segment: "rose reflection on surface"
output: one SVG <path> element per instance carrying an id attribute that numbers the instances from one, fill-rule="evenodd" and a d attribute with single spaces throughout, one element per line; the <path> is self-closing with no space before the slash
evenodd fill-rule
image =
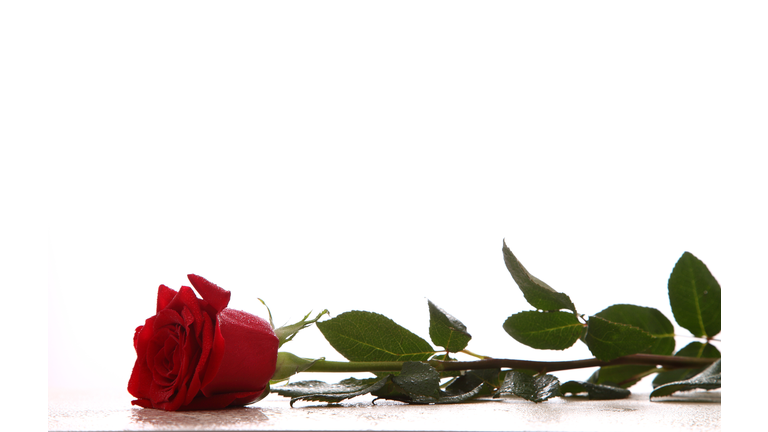
<path id="1" fill-rule="evenodd" d="M 265 423 L 270 419 L 257 407 L 239 407 L 234 408 L 215 410 L 174 412 L 155 409 L 132 409 L 131 423 L 138 429 L 207 430 L 232 429 L 243 430 L 254 429 L 255 425 Z M 127 429 L 134 429 L 133 426 Z"/>

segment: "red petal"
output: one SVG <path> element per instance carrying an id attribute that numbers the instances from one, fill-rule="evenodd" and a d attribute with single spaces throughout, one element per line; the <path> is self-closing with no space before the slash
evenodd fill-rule
<path id="1" fill-rule="evenodd" d="M 138 400 L 134 400 L 130 403 L 133 405 L 139 406 L 143 408 L 153 408 L 151 401 L 147 399 L 136 399 Z"/>
<path id="2" fill-rule="evenodd" d="M 186 308 L 190 311 L 196 322 L 202 321 L 203 312 L 200 305 L 203 304 L 197 297 L 191 287 L 182 286 L 179 291 L 179 293 L 172 302 L 167 305 L 167 309 L 171 309 L 179 313 Z"/>
<path id="3" fill-rule="evenodd" d="M 155 316 L 147 319 L 144 326 L 142 326 L 142 330 L 135 334 L 134 342 L 137 353 L 137 358 L 129 381 L 128 388 L 129 393 L 135 397 L 145 399 L 149 397 L 149 389 L 153 380 L 152 373 L 146 363 L 147 346 L 153 335 L 153 331 Z"/>
<path id="4" fill-rule="evenodd" d="M 174 310 L 168 309 L 162 311 L 155 316 L 153 322 L 153 331 L 156 332 L 166 326 L 183 325 L 183 319 L 179 313 Z"/>
<path id="5" fill-rule="evenodd" d="M 206 387 L 214 378 L 218 373 L 225 353 L 226 343 L 221 331 L 220 325 L 218 319 L 214 325 L 210 325 L 206 324 L 203 336 L 203 352 L 209 352 L 209 356 L 207 360 L 206 369 L 201 381 L 201 388 Z M 207 329 L 212 329 L 212 332 Z"/>
<path id="6" fill-rule="evenodd" d="M 177 295 L 177 291 L 174 290 L 164 285 L 160 285 L 158 290 L 157 307 L 156 312 L 159 312 L 167 306 L 173 299 Z"/>
<path id="7" fill-rule="evenodd" d="M 193 274 L 189 274 L 188 278 L 193 286 L 201 296 L 205 300 L 218 312 L 226 308 L 230 300 L 231 293 L 201 277 Z"/>
<path id="8" fill-rule="evenodd" d="M 251 392 L 236 392 L 216 395 L 209 397 L 199 396 L 193 400 L 190 404 L 180 407 L 179 410 L 205 410 L 220 409 L 232 406 L 243 406 L 258 400 L 259 398 L 266 389 L 266 388 Z"/>
<path id="9" fill-rule="evenodd" d="M 218 322 L 225 346 L 224 354 L 216 374 L 211 382 L 207 381 L 201 391 L 207 396 L 219 394 L 241 392 L 251 392 L 263 389 L 272 377 L 275 371 L 278 345 L 279 341 L 268 322 L 254 315 L 244 312 L 227 308 L 218 315 Z M 216 352 L 215 347 L 211 355 L 211 363 Z"/>
<path id="10" fill-rule="evenodd" d="M 144 326 L 142 325 L 140 326 L 139 326 L 135 329 L 134 338 L 134 348 L 137 349 L 138 345 L 138 341 L 139 335 L 141 332 Z"/>

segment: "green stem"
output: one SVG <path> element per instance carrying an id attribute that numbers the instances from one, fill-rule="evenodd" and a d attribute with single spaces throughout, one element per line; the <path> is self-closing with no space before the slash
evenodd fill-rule
<path id="1" fill-rule="evenodd" d="M 480 355 L 465 349 L 459 352 L 475 357 L 479 359 L 490 359 L 491 357 Z"/>
<path id="2" fill-rule="evenodd" d="M 333 373 L 340 372 L 389 372 L 400 371 L 404 362 L 400 361 L 359 362 L 329 361 L 323 359 L 319 359 L 303 372 L 329 372 Z"/>
<path id="3" fill-rule="evenodd" d="M 701 358 L 644 354 L 635 354 L 608 361 L 602 361 L 596 358 L 570 361 L 530 361 L 524 360 L 488 358 L 475 361 L 428 361 L 429 364 L 439 371 L 455 371 L 485 369 L 499 369 L 503 368 L 526 369 L 547 372 L 585 368 L 621 365 L 648 365 L 661 366 L 669 369 L 682 368 L 699 368 L 708 366 L 718 359 L 710 358 Z M 345 362 L 329 361 L 320 359 L 304 372 L 391 372 L 400 371 L 404 362 L 398 361 L 370 362 Z"/>

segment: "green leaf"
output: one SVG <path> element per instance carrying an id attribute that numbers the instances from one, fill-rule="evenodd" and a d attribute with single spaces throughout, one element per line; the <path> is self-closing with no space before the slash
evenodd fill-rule
<path id="1" fill-rule="evenodd" d="M 675 342 L 673 325 L 661 312 L 654 308 L 644 307 L 627 304 L 619 304 L 611 306 L 594 315 L 615 323 L 631 325 L 647 332 L 652 336 L 652 345 L 641 352 L 662 355 L 670 355 L 674 350 Z M 594 384 L 604 384 L 627 388 L 635 384 L 656 367 L 652 366 L 631 365 L 601 367 L 587 381 Z"/>
<path id="2" fill-rule="evenodd" d="M 381 378 L 373 378 L 361 380 L 353 378 L 346 379 L 336 384 L 329 384 L 319 381 L 304 381 L 288 384 L 278 387 L 272 387 L 272 391 L 282 396 L 291 397 L 290 405 L 293 406 L 294 402 L 301 400 L 316 401 L 333 403 L 337 403 L 343 400 L 373 392 L 383 387 L 389 380 L 391 375 Z"/>
<path id="3" fill-rule="evenodd" d="M 457 395 L 465 395 L 475 390 L 480 386 L 482 390 L 478 390 L 476 396 L 490 396 L 495 393 L 497 389 L 501 387 L 506 374 L 499 369 L 482 369 L 480 370 L 471 370 L 467 371 L 452 382 L 445 389 L 445 393 L 450 396 Z"/>
<path id="4" fill-rule="evenodd" d="M 584 326 L 572 312 L 550 312 L 524 311 L 511 316 L 503 324 L 504 330 L 517 341 L 534 348 L 539 349 L 563 350 L 573 345 L 579 338 L 583 330 Z"/>
<path id="5" fill-rule="evenodd" d="M 670 276 L 668 283 L 668 290 L 670 303 L 675 319 L 680 326 L 690 331 L 695 337 L 713 337 L 721 331 L 721 287 L 704 263 L 689 252 L 685 252 L 677 262 Z"/>
<path id="6" fill-rule="evenodd" d="M 505 263 L 508 270 L 523 293 L 525 298 L 531 305 L 540 310 L 551 311 L 566 309 L 576 312 L 576 308 L 570 299 L 566 294 L 558 292 L 542 281 L 530 274 L 516 258 L 504 241 L 503 246 L 503 254 Z"/>
<path id="7" fill-rule="evenodd" d="M 481 396 L 481 393 L 484 388 L 484 384 L 479 384 L 479 385 L 463 393 L 451 393 L 441 392 L 441 397 L 437 402 L 438 404 L 455 403 L 460 403 Z"/>
<path id="8" fill-rule="evenodd" d="M 406 362 L 403 366 L 403 371 L 397 376 L 391 374 L 381 377 L 362 380 L 353 378 L 346 379 L 336 384 L 329 384 L 319 381 L 303 381 L 272 388 L 273 392 L 286 397 L 291 397 L 291 407 L 297 401 L 301 400 L 337 403 L 343 400 L 370 393 L 379 398 L 394 400 L 415 404 L 424 404 L 433 403 L 442 404 L 463 402 L 478 397 L 485 383 L 479 382 L 472 388 L 454 388 L 449 392 L 440 389 L 438 372 L 428 364 L 417 362 Z"/>
<path id="9" fill-rule="evenodd" d="M 674 351 L 675 344 L 673 324 L 657 309 L 648 307 L 644 307 L 628 304 L 619 304 L 611 306 L 594 315 L 615 323 L 631 325 L 647 332 L 653 337 L 653 342 L 651 346 L 642 352 L 663 355 L 671 355 Z"/>
<path id="10" fill-rule="evenodd" d="M 471 336 L 467 331 L 466 327 L 463 323 L 428 300 L 428 304 L 430 313 L 430 323 L 429 332 L 432 342 L 436 345 L 444 347 L 448 352 L 458 352 L 466 348 L 467 344 L 471 340 Z"/>
<path id="11" fill-rule="evenodd" d="M 644 377 L 648 375 L 650 370 L 657 369 L 657 366 L 633 365 L 622 365 L 618 366 L 610 366 L 602 367 L 595 371 L 587 381 L 588 383 L 606 385 L 622 388 L 629 388 L 638 382 Z"/>
<path id="12" fill-rule="evenodd" d="M 559 382 L 557 378 L 551 375 L 532 376 L 525 373 L 514 370 L 508 372 L 502 385 L 497 394 L 497 396 L 508 394 L 512 394 L 534 402 L 542 402 L 552 397 L 561 395 L 559 388 Z"/>
<path id="13" fill-rule="evenodd" d="M 630 396 L 630 391 L 624 388 L 601 384 L 595 384 L 590 382 L 578 381 L 568 381 L 560 386 L 560 390 L 563 395 L 570 393 L 574 395 L 586 392 L 588 399 L 597 400 L 609 400 L 626 398 Z"/>
<path id="14" fill-rule="evenodd" d="M 351 361 L 421 361 L 429 359 L 435 352 L 428 342 L 404 328 L 385 316 L 376 313 L 361 311 L 350 311 L 329 320 L 317 323 L 318 327 L 324 336 L 335 349 L 346 358 Z"/>
<path id="15" fill-rule="evenodd" d="M 650 395 L 651 399 L 658 397 L 667 396 L 680 391 L 688 391 L 698 389 L 704 389 L 708 390 L 721 388 L 721 359 L 718 359 L 717 361 L 700 373 L 689 379 L 685 380 L 668 383 L 655 388 Z"/>
<path id="16" fill-rule="evenodd" d="M 675 356 L 693 357 L 700 358 L 721 358 L 721 353 L 715 346 L 708 343 L 695 342 L 691 342 L 675 354 Z M 681 368 L 664 372 L 658 373 L 653 382 L 653 388 L 657 387 L 667 383 L 678 381 L 683 381 L 691 378 L 704 370 L 706 368 L 685 369 Z"/>
<path id="17" fill-rule="evenodd" d="M 415 404 L 429 404 L 434 403 L 438 404 L 457 403 L 472 399 L 478 396 L 483 388 L 483 382 L 475 382 L 473 388 L 467 385 L 452 387 L 450 391 L 444 391 L 440 389 L 440 375 L 434 368 L 427 364 L 418 362 L 406 362 L 398 376 L 391 375 L 391 383 L 373 392 L 378 398 L 396 400 L 403 402 Z"/>
<path id="18" fill-rule="evenodd" d="M 413 402 L 422 403 L 435 403 L 440 396 L 440 375 L 433 367 L 425 363 L 417 362 L 405 362 L 399 375 L 393 376 L 392 381 L 408 395 Z"/>
<path id="19" fill-rule="evenodd" d="M 603 318 L 595 316 L 591 316 L 588 321 L 587 330 L 584 340 L 591 352 L 599 359 L 605 361 L 609 361 L 622 356 L 639 353 L 647 349 L 652 345 L 654 340 L 652 335 L 645 331 L 633 326 L 611 322 Z"/>

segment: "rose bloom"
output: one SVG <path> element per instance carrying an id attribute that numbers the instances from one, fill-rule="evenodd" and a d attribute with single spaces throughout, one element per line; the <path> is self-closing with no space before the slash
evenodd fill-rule
<path id="1" fill-rule="evenodd" d="M 245 312 L 227 308 L 231 293 L 199 276 L 190 274 L 188 278 L 202 299 L 198 298 L 190 287 L 182 286 L 178 292 L 164 285 L 159 286 L 156 314 L 135 330 L 134 341 L 137 357 L 128 385 L 128 392 L 136 398 L 131 404 L 147 408 L 154 408 L 172 411 L 179 410 L 212 409 L 246 405 L 258 401 L 268 393 L 268 383 L 275 371 L 277 355 L 278 339 L 269 323 L 263 319 Z"/>

